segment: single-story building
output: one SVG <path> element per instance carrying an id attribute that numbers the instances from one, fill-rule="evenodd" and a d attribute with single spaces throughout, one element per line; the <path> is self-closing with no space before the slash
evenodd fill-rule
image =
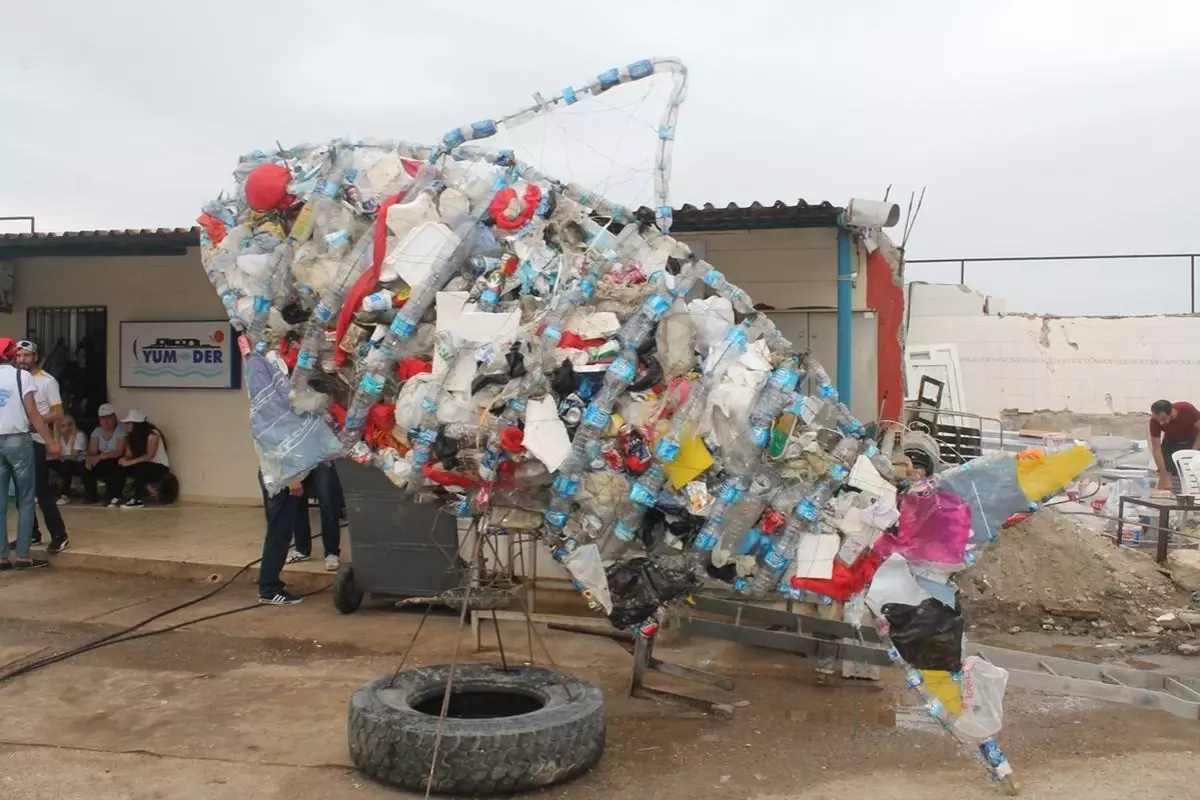
<path id="1" fill-rule="evenodd" d="M 121 323 L 225 320 L 223 309 L 201 266 L 198 229 L 87 231 L 63 233 L 13 233 L 0 235 L 0 271 L 14 278 L 10 307 L 0 311 L 0 334 L 39 340 L 47 368 L 78 394 L 89 395 L 90 408 L 107 399 L 123 411 L 134 407 L 145 411 L 168 437 L 170 458 L 185 500 L 212 503 L 259 503 L 256 475 L 257 461 L 249 434 L 247 394 L 239 389 L 136 388 L 122 383 Z M 878 251 L 868 256 L 863 245 L 838 223 L 843 209 L 828 203 L 809 204 L 801 200 L 794 204 L 713 207 L 685 205 L 675 212 L 672 232 L 762 304 L 769 304 L 778 327 L 801 349 L 810 347 L 832 375 L 855 414 L 866 420 L 878 418 L 881 408 L 898 408 L 902 392 L 899 335 L 903 305 L 901 275 Z"/>

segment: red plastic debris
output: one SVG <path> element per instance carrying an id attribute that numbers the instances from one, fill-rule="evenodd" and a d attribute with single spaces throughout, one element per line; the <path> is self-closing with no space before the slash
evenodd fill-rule
<path id="1" fill-rule="evenodd" d="M 380 276 L 382 263 L 386 254 L 387 232 L 386 218 L 388 209 L 405 198 L 405 192 L 401 192 L 384 201 L 380 206 L 374 223 L 373 258 L 371 265 L 359 278 L 350 290 L 340 311 L 335 329 L 336 341 L 340 343 L 354 316 L 361 306 L 363 299 L 374 291 Z M 337 366 L 342 366 L 349 355 L 340 348 L 335 348 L 334 361 Z"/>
<path id="2" fill-rule="evenodd" d="M 526 224 L 533 216 L 541 199 L 541 189 L 535 184 L 527 184 L 521 199 L 521 206 L 515 215 L 510 216 L 509 210 L 513 202 L 517 200 L 517 191 L 511 187 L 506 187 L 497 192 L 489 206 L 489 213 L 497 228 L 508 231 L 517 230 Z"/>
<path id="3" fill-rule="evenodd" d="M 227 232 L 225 224 L 216 218 L 206 213 L 202 213 L 196 220 L 204 230 L 213 246 L 219 245 L 225 237 Z"/>
<path id="4" fill-rule="evenodd" d="M 296 198 L 287 192 L 288 185 L 292 180 L 292 175 L 286 167 L 280 164 L 265 164 L 256 168 L 247 176 L 244 186 L 247 203 L 252 209 L 262 212 L 286 209 L 296 203 Z"/>
<path id="5" fill-rule="evenodd" d="M 402 381 L 406 381 L 416 375 L 426 373 L 432 373 L 432 364 L 422 359 L 413 357 L 404 357 L 398 364 L 396 370 L 397 378 Z"/>
<path id="6" fill-rule="evenodd" d="M 501 448 L 510 453 L 517 453 L 524 450 L 523 440 L 524 436 L 522 429 L 516 426 L 509 426 L 501 433 L 500 442 Z"/>
<path id="7" fill-rule="evenodd" d="M 835 557 L 831 579 L 799 578 L 794 576 L 791 581 L 792 588 L 816 593 L 827 596 L 838 602 L 842 602 L 859 593 L 869 584 L 882 561 L 879 555 L 872 550 L 865 550 L 852 566 L 847 566 Z"/>

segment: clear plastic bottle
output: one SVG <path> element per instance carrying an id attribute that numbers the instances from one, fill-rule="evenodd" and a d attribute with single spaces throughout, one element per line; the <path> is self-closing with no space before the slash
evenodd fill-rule
<path id="1" fill-rule="evenodd" d="M 789 523 L 781 535 L 771 542 L 759 560 L 757 569 L 744 586 L 742 590 L 755 597 L 760 597 L 773 592 L 791 565 L 800 537 L 815 530 L 813 521 L 803 516 L 796 516 Z"/>
<path id="2" fill-rule="evenodd" d="M 583 472 L 591 464 L 588 451 L 608 426 L 614 404 L 629 382 L 620 383 L 625 378 L 633 380 L 626 363 L 606 370 L 605 383 L 585 411 L 572 443 L 572 453 L 559 470 L 562 488 L 577 491 Z M 697 277 L 696 261 L 686 263 L 677 278 L 673 290 L 663 286 L 643 304 L 639 311 L 629 318 L 616 336 L 625 346 L 622 358 L 636 364 L 636 351 L 653 331 L 658 320 L 671 306 L 676 295 L 684 296 L 689 292 Z M 557 478 L 545 518 L 550 535 L 560 535 L 569 517 L 572 504 L 571 497 L 561 492 Z M 633 503 L 621 516 L 623 535 L 638 528 L 646 507 Z M 662 474 L 652 466 L 643 477 L 652 473 Z M 654 490 L 655 498 L 662 487 L 660 483 Z M 553 334 L 548 335 L 544 329 L 542 334 L 553 340 Z M 561 328 L 556 335 L 561 339 Z"/>
<path id="3" fill-rule="evenodd" d="M 369 231 L 362 236 L 342 262 L 338 274 L 329 288 L 320 299 L 305 326 L 292 378 L 293 397 L 306 392 L 312 373 L 318 366 L 320 350 L 326 332 L 333 324 L 344 302 L 349 289 L 369 265 L 373 249 L 374 235 Z"/>
<path id="4" fill-rule="evenodd" d="M 364 373 L 350 402 L 345 423 L 340 436 L 344 444 L 351 444 L 358 439 L 371 407 L 378 401 L 388 377 L 398 358 L 402 356 L 402 345 L 412 337 L 421 318 L 434 301 L 437 293 L 457 271 L 459 266 L 469 255 L 478 234 L 479 224 L 477 220 L 471 219 L 459 226 L 460 243 L 450 255 L 434 266 L 426 283 L 413 289 L 409 299 L 396 315 L 383 338 L 364 360 Z"/>

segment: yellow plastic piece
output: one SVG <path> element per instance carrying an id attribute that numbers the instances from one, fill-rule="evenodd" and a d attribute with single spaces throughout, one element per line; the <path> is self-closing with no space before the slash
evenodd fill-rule
<path id="1" fill-rule="evenodd" d="M 1017 454 L 1017 476 L 1020 487 L 1029 500 L 1038 502 L 1058 492 L 1082 473 L 1091 463 L 1094 457 L 1091 451 L 1083 446 L 1077 446 L 1049 454 L 1043 450 L 1035 448 Z"/>
<path id="2" fill-rule="evenodd" d="M 930 670 L 920 670 L 924 683 L 924 688 L 931 694 L 940 700 L 948 713 L 953 716 L 959 715 L 962 710 L 961 684 L 953 680 L 951 673 L 946 671 Z"/>
<path id="3" fill-rule="evenodd" d="M 678 490 L 713 466 L 714 460 L 700 437 L 695 435 L 683 437 L 677 459 L 664 467 L 668 479 L 674 488 Z"/>

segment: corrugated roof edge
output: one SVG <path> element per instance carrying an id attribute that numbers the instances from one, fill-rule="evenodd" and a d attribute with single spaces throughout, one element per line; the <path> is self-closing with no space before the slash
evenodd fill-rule
<path id="1" fill-rule="evenodd" d="M 843 209 L 828 202 L 813 205 L 800 198 L 793 206 L 779 200 L 769 206 L 755 201 L 744 208 L 732 202 L 721 208 L 707 202 L 701 206 L 686 203 L 674 210 L 672 233 L 694 233 L 710 231 L 834 226 Z M 176 228 L 88 230 L 59 232 L 0 233 L 0 255 L 12 255 L 17 251 L 37 252 L 47 248 L 63 252 L 70 250 L 93 250 L 89 245 L 95 245 L 97 250 L 135 248 L 139 245 L 154 247 L 185 247 L 198 245 L 200 227 Z"/>

